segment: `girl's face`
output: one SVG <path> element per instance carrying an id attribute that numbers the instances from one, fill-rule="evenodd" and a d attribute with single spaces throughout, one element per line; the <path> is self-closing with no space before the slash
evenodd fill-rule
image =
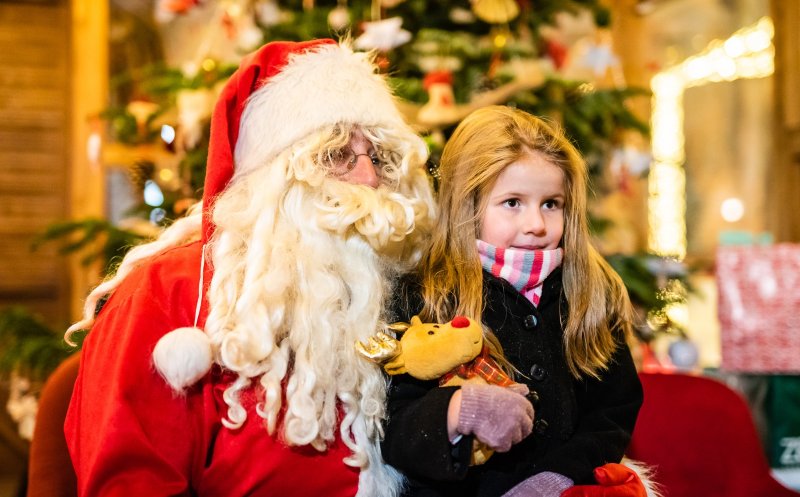
<path id="1" fill-rule="evenodd" d="M 563 171 L 540 155 L 534 152 L 508 165 L 501 173 L 488 195 L 487 205 L 480 224 L 480 239 L 499 248 L 534 249 L 554 249 L 559 246 L 564 228 L 564 210 L 565 196 Z"/>

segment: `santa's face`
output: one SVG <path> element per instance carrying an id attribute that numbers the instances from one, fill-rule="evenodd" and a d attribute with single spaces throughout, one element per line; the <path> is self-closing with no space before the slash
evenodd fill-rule
<path id="1" fill-rule="evenodd" d="M 381 160 L 372 143 L 366 138 L 361 130 L 355 129 L 352 134 L 348 143 L 343 149 L 332 152 L 333 160 L 332 175 L 341 180 L 352 184 L 361 185 L 377 188 L 380 183 L 379 174 L 379 168 L 383 166 Z"/>

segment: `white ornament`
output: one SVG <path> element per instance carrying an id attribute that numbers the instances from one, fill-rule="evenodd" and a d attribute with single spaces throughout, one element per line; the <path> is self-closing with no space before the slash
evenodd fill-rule
<path id="1" fill-rule="evenodd" d="M 239 30 L 237 40 L 238 48 L 245 52 L 249 52 L 259 47 L 263 42 L 263 33 L 254 23 L 250 22 Z"/>
<path id="2" fill-rule="evenodd" d="M 284 16 L 275 0 L 267 0 L 258 4 L 255 7 L 257 17 L 260 24 L 266 27 L 273 26 L 279 24 L 283 21 Z"/>
<path id="3" fill-rule="evenodd" d="M 587 9 L 578 9 L 576 13 L 565 11 L 560 11 L 554 15 L 555 26 L 547 25 L 541 26 L 539 30 L 541 35 L 546 39 L 558 42 L 566 47 L 570 47 L 580 39 L 589 36 L 594 35 L 597 29 L 592 12 Z"/>
<path id="4" fill-rule="evenodd" d="M 382 51 L 388 51 L 407 42 L 411 39 L 411 32 L 401 29 L 402 23 L 402 17 L 393 17 L 384 20 L 364 23 L 365 32 L 355 40 L 355 47 L 359 49 L 366 50 L 376 49 Z"/>
<path id="5" fill-rule="evenodd" d="M 38 401 L 35 395 L 30 392 L 30 381 L 26 378 L 19 376 L 16 372 L 12 372 L 10 380 L 9 391 L 9 397 L 6 406 L 7 411 L 14 422 L 18 423 L 18 432 L 21 438 L 32 441 L 35 424 L 35 420 L 38 409 Z"/>
<path id="6" fill-rule="evenodd" d="M 212 347 L 209 338 L 203 330 L 195 327 L 184 327 L 172 331 L 163 336 L 157 343 L 153 351 L 153 361 L 157 370 L 167 382 L 175 391 L 180 392 L 198 381 L 207 374 L 213 364 Z"/>
<path id="7" fill-rule="evenodd" d="M 450 10 L 449 17 L 451 21 L 457 24 L 470 24 L 476 22 L 476 17 L 470 10 L 459 7 L 456 7 Z"/>
<path id="8" fill-rule="evenodd" d="M 433 71 L 446 70 L 454 73 L 461 69 L 463 65 L 463 61 L 459 57 L 439 55 L 424 55 L 417 58 L 417 65 L 423 72 L 428 73 Z"/>
<path id="9" fill-rule="evenodd" d="M 338 31 L 343 29 L 349 25 L 351 21 L 350 14 L 347 8 L 343 6 L 338 6 L 331 10 L 328 16 L 328 24 L 333 30 Z"/>
<path id="10" fill-rule="evenodd" d="M 177 93 L 176 100 L 181 148 L 185 150 L 191 150 L 196 146 L 202 136 L 203 130 L 202 121 L 210 117 L 213 107 L 214 97 L 208 89 L 198 89 L 196 90 L 182 90 Z"/>

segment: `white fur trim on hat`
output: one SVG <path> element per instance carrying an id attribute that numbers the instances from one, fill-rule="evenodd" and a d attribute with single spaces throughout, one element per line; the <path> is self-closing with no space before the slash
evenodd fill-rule
<path id="1" fill-rule="evenodd" d="M 358 124 L 367 126 L 406 127 L 386 82 L 366 53 L 352 51 L 347 45 L 320 45 L 308 51 L 291 55 L 285 67 L 251 95 L 247 102 L 241 119 L 235 153 L 235 168 L 238 174 L 246 173 L 266 163 L 296 141 L 323 127 L 340 123 Z"/>
<path id="2" fill-rule="evenodd" d="M 154 364 L 157 370 L 175 391 L 180 392 L 195 383 L 208 373 L 213 363 L 211 343 L 207 335 L 200 329 L 196 327 L 182 327 L 165 334 L 157 343 L 152 354 Z"/>

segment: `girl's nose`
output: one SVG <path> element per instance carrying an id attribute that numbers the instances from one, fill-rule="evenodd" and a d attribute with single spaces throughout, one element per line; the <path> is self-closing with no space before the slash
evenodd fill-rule
<path id="1" fill-rule="evenodd" d="M 525 233 L 529 233 L 535 235 L 540 236 L 544 234 L 546 229 L 544 218 L 538 209 L 532 209 L 525 215 L 525 224 L 524 229 Z"/>
<path id="2" fill-rule="evenodd" d="M 373 188 L 377 188 L 379 184 L 379 179 L 376 168 L 369 155 L 365 154 L 356 156 L 356 165 L 348 174 L 346 180 L 351 183 L 368 186 Z"/>

